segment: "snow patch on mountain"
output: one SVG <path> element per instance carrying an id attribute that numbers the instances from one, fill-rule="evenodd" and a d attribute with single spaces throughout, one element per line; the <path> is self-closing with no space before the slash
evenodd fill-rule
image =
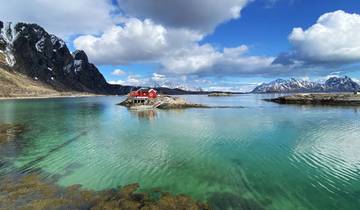
<path id="1" fill-rule="evenodd" d="M 255 93 L 280 93 L 303 92 L 351 92 L 360 90 L 360 85 L 352 80 L 351 78 L 346 76 L 342 77 L 332 77 L 325 81 L 325 83 L 316 82 L 305 80 L 300 80 L 292 78 L 288 80 L 279 79 L 268 83 L 264 83 L 256 87 L 252 92 Z"/>
<path id="2" fill-rule="evenodd" d="M 16 39 L 17 35 L 14 31 L 13 28 L 14 28 L 14 24 L 9 23 L 5 23 L 5 26 L 1 21 L 1 25 L 5 27 L 1 28 L 0 29 L 0 53 L 1 53 L 5 56 L 5 60 L 8 66 L 12 67 L 14 66 L 16 62 L 15 57 L 12 52 L 13 46 L 13 40 Z"/>

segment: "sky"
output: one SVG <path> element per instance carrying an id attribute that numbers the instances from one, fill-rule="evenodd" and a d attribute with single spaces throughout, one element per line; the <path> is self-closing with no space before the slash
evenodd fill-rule
<path id="1" fill-rule="evenodd" d="M 360 75 L 360 1 L 354 0 L 221 0 L 183 0 L 64 0 L 60 1 L 44 0 L 0 0 L 0 19 L 4 21 L 37 23 L 48 31 L 64 39 L 71 51 L 78 49 L 84 50 L 90 59 L 99 69 L 110 83 L 126 85 L 182 87 L 189 89 L 200 88 L 204 90 L 249 91 L 258 84 L 280 78 L 288 78 L 292 77 L 301 79 L 324 80 L 329 77 L 347 75 L 359 82 Z"/>

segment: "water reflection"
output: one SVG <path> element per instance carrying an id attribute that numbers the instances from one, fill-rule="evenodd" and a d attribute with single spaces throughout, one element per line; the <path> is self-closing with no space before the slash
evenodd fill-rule
<path id="1" fill-rule="evenodd" d="M 146 120 L 153 121 L 153 120 L 157 119 L 158 115 L 156 110 L 154 109 L 150 109 L 152 110 L 148 110 L 136 111 L 130 110 L 130 113 L 134 116 L 138 117 L 141 120 Z"/>

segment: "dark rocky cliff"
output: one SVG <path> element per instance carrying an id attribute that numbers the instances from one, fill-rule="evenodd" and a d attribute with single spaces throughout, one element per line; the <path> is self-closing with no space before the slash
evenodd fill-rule
<path id="1" fill-rule="evenodd" d="M 125 94 L 129 92 L 132 87 L 115 85 L 108 84 L 103 76 L 99 71 L 94 64 L 90 63 L 85 52 L 80 50 L 70 53 L 64 41 L 54 35 L 49 34 L 41 27 L 35 24 L 19 23 L 14 24 L 10 23 L 4 23 L 0 22 L 0 52 L 6 59 L 7 68 L 21 73 L 26 75 L 34 80 L 38 80 L 50 85 L 55 89 L 59 91 L 70 91 L 88 92 L 102 94 Z"/>

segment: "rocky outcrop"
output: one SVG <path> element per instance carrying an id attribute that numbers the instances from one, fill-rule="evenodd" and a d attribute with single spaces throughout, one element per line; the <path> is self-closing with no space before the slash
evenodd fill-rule
<path id="1" fill-rule="evenodd" d="M 274 103 L 285 104 L 295 104 L 308 105 L 306 104 L 315 105 L 329 105 L 350 106 L 360 106 L 360 95 L 358 94 L 327 94 L 323 93 L 325 94 L 298 94 L 289 96 L 285 96 L 271 99 L 265 99 L 265 101 L 276 102 Z"/>
<path id="2" fill-rule="evenodd" d="M 298 80 L 293 78 L 289 80 L 284 80 L 280 79 L 273 81 L 269 83 L 265 83 L 260 85 L 253 90 L 252 93 L 289 93 L 312 92 L 352 92 L 360 90 L 360 85 L 355 82 L 349 77 L 345 76 L 346 77 L 332 77 L 328 79 L 325 83 L 314 82 L 303 80 Z"/>
<path id="3" fill-rule="evenodd" d="M 5 23 L 1 29 L 0 38 L 0 53 L 6 62 L 1 63 L 7 68 L 23 74 L 35 80 L 41 81 L 51 86 L 55 89 L 61 91 L 71 91 L 88 92 L 102 94 L 125 94 L 129 92 L 131 88 L 118 85 L 114 85 L 108 84 L 103 76 L 99 71 L 94 64 L 90 63 L 85 52 L 80 50 L 70 53 L 64 41 L 54 35 L 48 33 L 41 27 L 35 24 L 19 23 Z"/>

